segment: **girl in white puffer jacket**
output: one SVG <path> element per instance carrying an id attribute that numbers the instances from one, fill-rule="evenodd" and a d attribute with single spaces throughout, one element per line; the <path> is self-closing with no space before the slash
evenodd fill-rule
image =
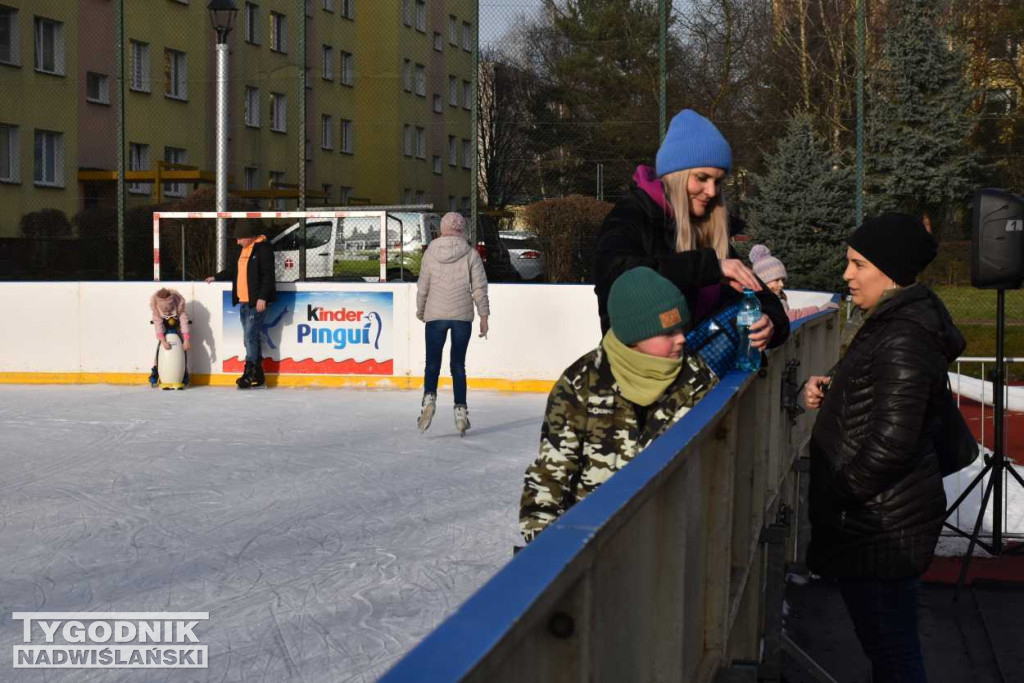
<path id="1" fill-rule="evenodd" d="M 456 428 L 462 435 L 470 427 L 466 398 L 465 357 L 471 335 L 475 308 L 480 317 L 480 336 L 485 337 L 488 331 L 489 306 L 486 275 L 481 258 L 466 240 L 466 222 L 463 216 L 452 211 L 442 216 L 441 236 L 431 242 L 423 256 L 417 286 L 417 318 L 426 323 L 425 337 L 426 353 L 424 391 L 418 425 L 421 434 L 429 427 L 436 408 L 436 396 L 443 349 L 450 330 L 452 340 L 450 363 L 455 399 L 454 415 Z"/>

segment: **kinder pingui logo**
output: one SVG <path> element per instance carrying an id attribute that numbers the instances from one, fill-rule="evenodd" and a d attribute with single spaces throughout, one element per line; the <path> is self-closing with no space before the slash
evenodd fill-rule
<path id="1" fill-rule="evenodd" d="M 366 311 L 347 308 L 332 309 L 307 304 L 306 316 L 307 322 L 297 325 L 297 341 L 301 344 L 329 345 L 338 350 L 361 345 L 378 349 L 383 328 L 382 317 L 375 311 Z"/>

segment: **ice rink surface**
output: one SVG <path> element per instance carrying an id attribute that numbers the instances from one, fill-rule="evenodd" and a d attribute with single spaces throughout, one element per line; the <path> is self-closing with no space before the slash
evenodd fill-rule
<path id="1" fill-rule="evenodd" d="M 254 681 L 373 682 L 505 563 L 519 539 L 516 522 L 523 472 L 536 453 L 545 395 L 469 392 L 471 431 L 462 439 L 453 430 L 450 392 L 442 392 L 433 426 L 423 437 L 414 429 L 420 401 L 417 392 L 284 388 L 248 391 L 203 386 L 176 393 L 134 386 L 0 386 L 0 680 L 18 682 L 107 681 Z M 12 646 L 22 644 L 22 624 L 10 619 L 15 611 L 210 612 L 194 633 L 209 650 L 208 669 L 12 669 Z M 37 628 L 32 644 L 44 644 Z"/>

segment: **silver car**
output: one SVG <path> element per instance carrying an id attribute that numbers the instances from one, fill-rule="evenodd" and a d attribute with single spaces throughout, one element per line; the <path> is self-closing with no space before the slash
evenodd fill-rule
<path id="1" fill-rule="evenodd" d="M 544 274 L 544 259 L 536 235 L 525 231 L 502 231 L 498 234 L 503 247 L 507 250 L 511 264 L 519 279 L 525 282 L 539 280 Z"/>

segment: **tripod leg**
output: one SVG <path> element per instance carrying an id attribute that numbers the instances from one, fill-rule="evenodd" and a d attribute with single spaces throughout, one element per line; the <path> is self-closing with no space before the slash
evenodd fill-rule
<path id="1" fill-rule="evenodd" d="M 958 579 L 953 598 L 954 603 L 958 601 L 960 591 L 964 584 L 967 576 L 974 549 L 978 541 L 978 538 L 991 492 L 995 482 L 994 477 L 990 477 L 990 480 L 985 488 L 982 501 L 968 547 L 967 553 L 964 559 Z"/>
<path id="2" fill-rule="evenodd" d="M 992 469 L 992 461 L 988 460 L 984 468 L 961 494 L 954 503 L 950 505 L 946 512 L 945 518 L 948 519 L 949 517 L 967 497 L 980 482 L 983 481 L 984 476 Z"/>
<path id="3" fill-rule="evenodd" d="M 1024 480 L 1011 463 L 1006 463 L 1005 466 L 1006 471 L 1020 484 L 1020 486 L 1024 487 Z"/>

